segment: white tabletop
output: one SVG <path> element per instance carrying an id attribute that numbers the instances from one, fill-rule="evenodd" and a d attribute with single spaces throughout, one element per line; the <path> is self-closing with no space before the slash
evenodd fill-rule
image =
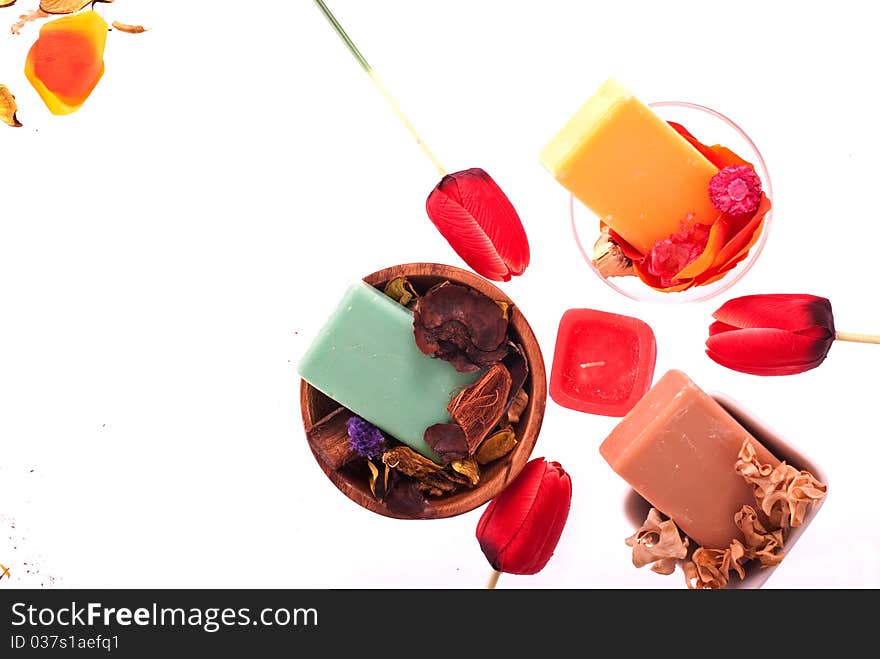
<path id="1" fill-rule="evenodd" d="M 0 587 L 482 587 L 490 570 L 473 535 L 482 509 L 443 521 L 405 522 L 367 513 L 338 492 L 319 470 L 305 442 L 298 404 L 297 361 L 350 282 L 395 262 L 428 261 L 464 265 L 427 219 L 423 204 L 438 174 L 312 3 L 118 2 L 97 7 L 106 17 L 151 28 L 144 34 L 109 33 L 104 77 L 81 110 L 67 117 L 51 116 L 23 76 L 23 59 L 40 26 L 30 23 L 19 36 L 0 34 L 0 79 L 17 97 L 22 128 L 0 127 L 3 160 L 0 259 L 0 560 L 13 574 Z M 413 2 L 328 0 L 329 5 L 447 170 L 481 167 L 493 176 L 520 212 L 533 254 L 526 274 L 500 286 L 524 311 L 542 346 L 549 375 L 558 320 L 567 308 L 588 307 L 637 316 L 652 325 L 658 342 L 657 374 L 679 367 L 704 388 L 735 398 L 823 468 L 829 479 L 828 501 L 764 588 L 879 587 L 880 540 L 874 496 L 880 452 L 876 379 L 880 346 L 835 343 L 825 363 L 813 371 L 791 377 L 757 377 L 729 371 L 706 358 L 703 345 L 713 310 L 729 297 L 751 293 L 804 292 L 830 298 L 839 330 L 880 333 L 876 288 L 878 248 L 876 34 L 863 2 L 780 4 L 742 0 L 723 9 L 705 2 Z M 760 146 L 773 179 L 774 209 L 766 248 L 749 275 L 718 299 L 689 305 L 639 304 L 612 292 L 588 270 L 571 237 L 567 194 L 540 165 L 536 154 L 574 110 L 610 75 L 647 100 L 684 100 L 715 107 L 739 123 Z M 683 588 L 685 579 L 633 569 L 623 540 L 633 529 L 621 512 L 627 487 L 599 456 L 598 446 L 618 420 L 571 411 L 550 401 L 534 455 L 559 461 L 574 481 L 571 514 L 555 555 L 541 573 L 528 577 L 502 576 L 498 588 Z M 0 9 L 0 26 L 22 12 Z"/>

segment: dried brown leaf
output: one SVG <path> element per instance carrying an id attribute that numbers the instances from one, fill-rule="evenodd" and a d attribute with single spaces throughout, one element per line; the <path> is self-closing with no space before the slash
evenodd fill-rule
<path id="1" fill-rule="evenodd" d="M 514 448 L 517 442 L 513 428 L 505 428 L 492 434 L 482 442 L 475 454 L 475 458 L 480 465 L 485 465 L 506 455 Z"/>
<path id="2" fill-rule="evenodd" d="M 528 405 L 529 397 L 523 388 L 520 388 L 513 398 L 507 412 L 507 418 L 510 423 L 518 423 L 521 415 Z"/>
<path id="3" fill-rule="evenodd" d="M 447 464 L 452 460 L 466 458 L 469 454 L 469 449 L 466 437 L 461 427 L 454 423 L 444 423 L 431 425 L 426 430 L 423 437 L 425 442 L 438 456 L 443 464 Z"/>
<path id="4" fill-rule="evenodd" d="M 21 127 L 22 125 L 18 120 L 16 115 L 17 107 L 15 97 L 5 85 L 0 84 L 0 120 L 12 127 Z"/>
<path id="5" fill-rule="evenodd" d="M 385 451 L 382 456 L 383 463 L 389 467 L 397 470 L 406 475 L 420 480 L 429 474 L 442 470 L 442 466 L 423 456 L 406 446 L 399 446 Z"/>
<path id="6" fill-rule="evenodd" d="M 370 472 L 369 483 L 372 494 L 379 500 L 381 501 L 381 496 L 377 495 L 377 485 L 379 473 L 378 467 L 371 461 L 368 461 L 367 464 Z"/>
<path id="7" fill-rule="evenodd" d="M 443 496 L 451 493 L 458 489 L 459 484 L 446 477 L 446 472 L 437 472 L 429 475 L 418 481 L 418 489 L 425 494 L 429 496 L 436 497 Z"/>
<path id="8" fill-rule="evenodd" d="M 134 34 L 138 34 L 147 31 L 147 28 L 141 25 L 136 25 L 128 24 L 117 21 L 113 21 L 111 24 L 114 29 L 124 32 Z"/>
<path id="9" fill-rule="evenodd" d="M 464 476 L 468 479 L 470 485 L 475 486 L 479 483 L 480 477 L 480 472 L 479 467 L 475 458 L 471 457 L 466 459 L 458 460 L 454 460 L 450 463 L 450 467 L 456 472 Z"/>

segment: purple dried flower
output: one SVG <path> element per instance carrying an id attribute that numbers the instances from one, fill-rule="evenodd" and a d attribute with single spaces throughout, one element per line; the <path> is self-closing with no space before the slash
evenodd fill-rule
<path id="1" fill-rule="evenodd" d="M 369 459 L 381 453 L 385 446 L 385 438 L 379 429 L 367 421 L 357 416 L 353 416 L 347 420 L 347 427 L 349 438 L 349 444 L 354 451 L 363 457 Z"/>

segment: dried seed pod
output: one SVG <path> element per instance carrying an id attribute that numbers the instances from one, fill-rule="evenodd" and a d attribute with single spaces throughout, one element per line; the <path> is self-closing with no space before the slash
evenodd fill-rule
<path id="1" fill-rule="evenodd" d="M 472 457 L 460 460 L 454 460 L 450 463 L 450 467 L 456 472 L 466 477 L 468 479 L 470 486 L 476 486 L 480 479 L 480 471 L 476 460 Z"/>
<path id="2" fill-rule="evenodd" d="M 382 458 L 383 463 L 389 467 L 396 469 L 405 475 L 420 479 L 427 475 L 441 470 L 444 467 L 417 453 L 407 446 L 398 446 L 383 453 Z"/>
<path id="3" fill-rule="evenodd" d="M 18 120 L 16 115 L 17 107 L 15 97 L 5 85 L 0 84 L 0 120 L 12 127 L 21 127 L 22 125 Z"/>
<path id="4" fill-rule="evenodd" d="M 475 383 L 467 387 L 451 400 L 447 407 L 451 416 L 464 432 L 468 444 L 469 454 L 473 455 L 488 433 L 496 426 L 503 415 L 507 404 L 511 381 L 511 377 L 506 367 L 501 364 L 495 364 Z"/>
<path id="5" fill-rule="evenodd" d="M 406 277 L 402 276 L 391 280 L 386 285 L 383 290 L 384 294 L 390 297 L 402 305 L 410 307 L 415 305 L 419 298 L 418 293 Z"/>
<path id="6" fill-rule="evenodd" d="M 484 440 L 475 454 L 476 461 L 481 465 L 485 465 L 506 455 L 514 448 L 517 442 L 513 428 L 505 428 L 494 433 Z"/>

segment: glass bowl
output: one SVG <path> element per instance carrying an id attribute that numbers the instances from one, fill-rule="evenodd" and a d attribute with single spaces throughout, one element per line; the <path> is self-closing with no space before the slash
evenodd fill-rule
<path id="1" fill-rule="evenodd" d="M 714 297 L 730 288 L 750 270 L 762 251 L 770 229 L 772 209 L 765 216 L 760 236 L 745 258 L 723 277 L 716 282 L 691 288 L 678 292 L 664 292 L 653 289 L 636 276 L 604 277 L 592 261 L 593 246 L 600 234 L 598 216 L 572 195 L 570 201 L 571 224 L 576 244 L 582 256 L 592 271 L 608 286 L 626 297 L 639 301 L 673 303 L 704 301 Z M 692 103 L 675 101 L 663 101 L 648 104 L 651 109 L 664 120 L 677 122 L 682 125 L 705 145 L 719 144 L 726 147 L 753 165 L 762 183 L 762 188 L 770 200 L 774 201 L 770 177 L 762 155 L 753 141 L 737 124 L 723 114 L 704 106 Z"/>

